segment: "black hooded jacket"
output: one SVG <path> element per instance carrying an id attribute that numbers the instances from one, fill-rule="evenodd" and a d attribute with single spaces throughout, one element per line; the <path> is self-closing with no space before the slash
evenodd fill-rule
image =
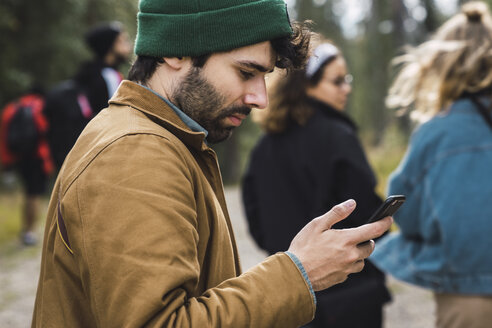
<path id="1" fill-rule="evenodd" d="M 98 113 L 103 109 L 108 106 L 108 101 L 110 97 L 108 87 L 102 75 L 102 70 L 108 66 L 99 60 L 94 60 L 82 64 L 76 76 L 72 79 L 63 81 L 55 86 L 47 95 L 45 111 L 50 126 L 48 138 L 55 164 L 58 170 L 60 168 L 66 156 L 74 144 L 80 134 L 89 121 Z M 88 113 L 82 109 L 79 98 L 82 94 L 88 102 Z"/>

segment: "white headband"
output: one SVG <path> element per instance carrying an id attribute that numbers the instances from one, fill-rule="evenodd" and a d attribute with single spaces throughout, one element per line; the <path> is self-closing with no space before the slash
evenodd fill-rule
<path id="1" fill-rule="evenodd" d="M 329 43 L 325 43 L 318 46 L 314 51 L 313 55 L 309 59 L 306 68 L 306 77 L 310 78 L 319 70 L 320 66 L 328 60 L 338 55 L 339 51 L 335 46 Z"/>

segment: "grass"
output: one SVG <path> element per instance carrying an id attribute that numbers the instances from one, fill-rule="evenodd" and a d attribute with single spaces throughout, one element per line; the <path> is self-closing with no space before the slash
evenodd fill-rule
<path id="1" fill-rule="evenodd" d="M 21 231 L 22 219 L 23 195 L 19 183 L 15 182 L 7 185 L 2 180 L 0 183 L 0 249 L 4 254 L 11 247 L 16 247 L 11 244 L 18 239 Z M 48 203 L 48 195 L 41 200 L 39 211 L 40 210 L 35 227 L 36 230 L 43 231 L 42 226 L 45 219 Z"/>
<path id="2" fill-rule="evenodd" d="M 11 193 L 4 192 L 0 194 L 0 246 L 7 243 L 18 236 L 21 229 L 21 214 L 22 200 L 21 193 L 16 190 Z"/>

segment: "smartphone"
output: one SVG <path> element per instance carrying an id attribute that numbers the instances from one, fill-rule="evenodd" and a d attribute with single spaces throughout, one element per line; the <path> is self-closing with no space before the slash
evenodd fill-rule
<path id="1" fill-rule="evenodd" d="M 406 197 L 403 195 L 390 195 L 384 202 L 373 214 L 369 219 L 367 223 L 375 222 L 384 218 L 388 216 L 393 216 L 393 215 L 405 201 Z"/>

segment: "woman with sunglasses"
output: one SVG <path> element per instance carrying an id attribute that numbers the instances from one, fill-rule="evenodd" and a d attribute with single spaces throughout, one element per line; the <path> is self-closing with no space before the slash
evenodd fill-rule
<path id="1" fill-rule="evenodd" d="M 355 124 L 345 113 L 345 108 L 351 89 L 352 78 L 347 71 L 346 61 L 337 47 L 330 43 L 322 43 L 314 51 L 305 70 L 295 71 L 279 79 L 270 96 L 271 103 L 259 122 L 265 133 L 253 150 L 248 168 L 242 184 L 243 200 L 250 231 L 259 246 L 270 254 L 287 249 L 291 240 L 307 222 L 325 212 L 338 203 L 351 198 L 356 200 L 357 206 L 354 212 L 346 219 L 336 224 L 333 228 L 340 229 L 358 226 L 365 223 L 372 213 L 382 202 L 375 190 L 376 180 L 359 141 Z M 308 327 L 351 327 L 380 328 L 382 324 L 382 306 L 390 297 L 385 285 L 385 276 L 367 260 L 364 270 L 351 276 L 344 282 L 316 295 L 317 307 L 315 318 Z"/>

